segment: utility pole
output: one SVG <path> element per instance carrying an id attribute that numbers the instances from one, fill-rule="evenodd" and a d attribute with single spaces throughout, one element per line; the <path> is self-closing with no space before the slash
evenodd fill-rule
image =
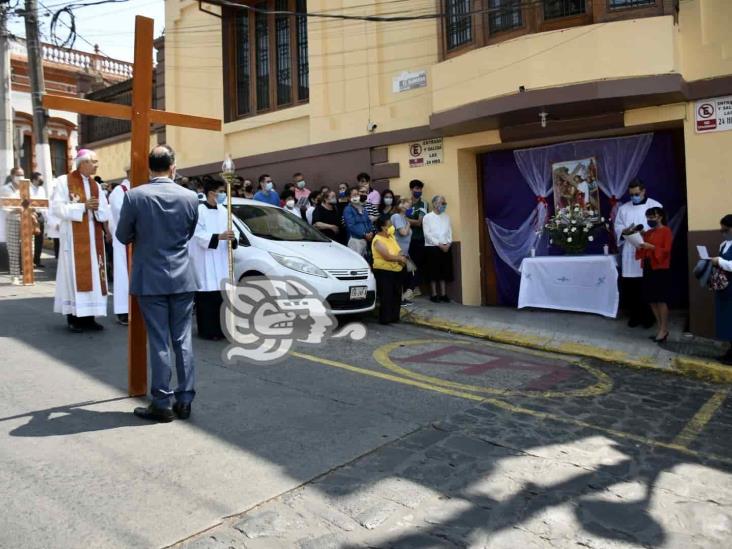
<path id="1" fill-rule="evenodd" d="M 11 101 L 11 74 L 10 51 L 10 36 L 7 26 L 10 6 L 8 0 L 0 0 L 0 129 L 0 184 L 4 183 L 5 178 L 10 172 L 14 165 L 13 136 L 13 117 Z"/>
<path id="2" fill-rule="evenodd" d="M 35 158 L 37 170 L 43 175 L 44 181 L 48 182 L 52 181 L 52 172 L 50 152 L 48 137 L 48 116 L 42 104 L 42 97 L 45 92 L 45 85 L 43 71 L 43 59 L 38 30 L 37 0 L 25 0 L 25 15 L 27 58 L 32 90 L 31 94 L 33 110 L 33 134 L 35 146 Z"/>

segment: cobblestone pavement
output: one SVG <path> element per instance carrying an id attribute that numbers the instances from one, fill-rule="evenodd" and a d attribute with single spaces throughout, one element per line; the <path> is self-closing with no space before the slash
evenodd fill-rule
<path id="1" fill-rule="evenodd" d="M 613 548 L 618 547 L 718 548 L 732 545 L 732 403 L 726 387 L 648 371 L 638 371 L 547 354 L 520 351 L 464 338 L 454 338 L 411 327 L 384 329 L 371 325 L 373 359 L 352 364 L 332 358 L 354 356 L 347 348 L 327 346 L 312 355 L 298 354 L 299 359 L 444 395 L 445 400 L 464 399 L 473 403 L 466 409 L 424 426 L 308 483 L 228 519 L 219 526 L 178 544 L 179 548 L 192 549 L 297 547 L 304 549 L 365 547 L 426 548 L 459 547 L 504 548 L 565 547 Z"/>

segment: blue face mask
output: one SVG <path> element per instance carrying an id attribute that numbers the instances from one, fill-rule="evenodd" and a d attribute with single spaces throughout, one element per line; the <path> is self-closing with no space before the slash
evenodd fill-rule
<path id="1" fill-rule="evenodd" d="M 225 192 L 218 192 L 216 196 L 216 203 L 222 205 L 226 203 L 227 196 Z"/>
<path id="2" fill-rule="evenodd" d="M 638 205 L 642 203 L 644 199 L 642 196 L 638 195 L 632 195 L 631 198 L 632 203 L 636 205 Z"/>
<path id="3" fill-rule="evenodd" d="M 437 208 L 437 212 L 439 213 L 443 213 L 446 211 L 447 207 L 448 206 L 443 204 Z"/>
<path id="4" fill-rule="evenodd" d="M 654 228 L 658 226 L 658 221 L 656 220 L 647 220 L 647 223 L 650 228 Z"/>
<path id="5" fill-rule="evenodd" d="M 414 191 L 413 194 L 414 198 L 417 199 L 421 198 L 422 194 L 422 191 Z"/>

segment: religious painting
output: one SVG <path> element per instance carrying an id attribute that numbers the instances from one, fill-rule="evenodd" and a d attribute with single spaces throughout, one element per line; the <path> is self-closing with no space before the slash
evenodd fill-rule
<path id="1" fill-rule="evenodd" d="M 591 209 L 596 212 L 600 212 L 600 202 L 597 163 L 594 157 L 582 159 L 565 161 L 552 164 L 552 176 L 556 211 L 566 207 L 577 205 L 584 209 Z"/>

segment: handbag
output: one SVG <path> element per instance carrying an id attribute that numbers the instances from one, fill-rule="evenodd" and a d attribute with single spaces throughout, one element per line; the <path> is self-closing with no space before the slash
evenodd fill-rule
<path id="1" fill-rule="evenodd" d="M 709 288 L 714 291 L 722 291 L 726 289 L 729 285 L 729 280 L 728 276 L 724 270 L 718 267 L 713 267 L 711 275 L 709 279 Z"/>

